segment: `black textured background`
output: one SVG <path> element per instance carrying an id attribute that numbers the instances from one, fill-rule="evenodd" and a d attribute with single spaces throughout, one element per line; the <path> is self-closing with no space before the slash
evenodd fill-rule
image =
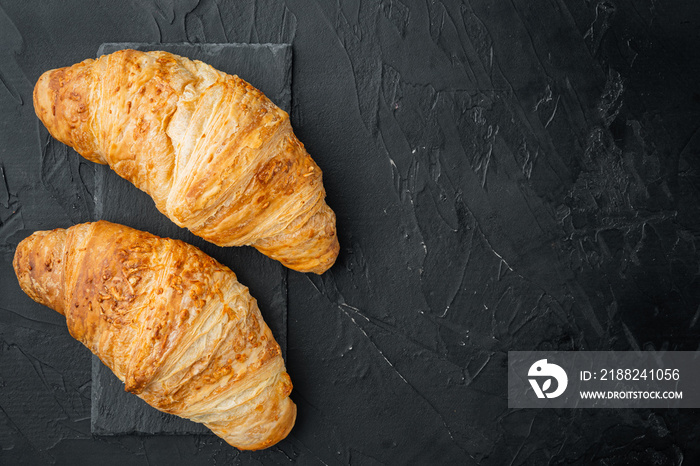
<path id="1" fill-rule="evenodd" d="M 700 207 L 700 85 L 700 2 L 692 0 L 313 1 L 145 1 L 53 2 L 0 0 L 0 401 L 0 463 L 7 464 L 355 464 L 697 464 L 700 460 L 697 410 L 508 410 L 506 366 L 507 350 L 697 350 L 700 339 Z M 336 265 L 321 277 L 288 272 L 287 363 L 300 416 L 289 438 L 267 451 L 240 453 L 213 436 L 92 436 L 90 429 L 90 354 L 70 337 L 60 315 L 30 301 L 19 289 L 10 264 L 15 245 L 34 230 L 69 226 L 91 212 L 90 187 L 83 182 L 88 163 L 73 160 L 60 165 L 65 183 L 58 190 L 46 157 L 46 141 L 31 105 L 32 86 L 43 71 L 94 56 L 102 42 L 291 43 L 293 52 L 291 116 L 295 131 L 324 172 L 328 203 L 336 211 L 342 251 Z"/>

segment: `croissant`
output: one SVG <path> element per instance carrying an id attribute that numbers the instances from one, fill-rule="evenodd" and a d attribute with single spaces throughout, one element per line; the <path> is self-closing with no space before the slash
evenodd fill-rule
<path id="1" fill-rule="evenodd" d="M 86 159 L 109 166 L 118 174 L 152 197 L 157 208 L 176 224 L 219 246 L 251 245 L 264 254 L 297 271 L 322 273 L 333 265 L 339 251 L 334 213 L 326 203 L 321 171 L 293 133 L 288 114 L 276 106 L 261 92 L 240 78 L 223 73 L 204 63 L 161 51 L 149 52 L 122 50 L 95 60 L 89 59 L 69 67 L 47 71 L 39 78 L 34 90 L 35 112 L 54 138 L 72 147 Z"/>
<path id="2" fill-rule="evenodd" d="M 191 245 L 104 221 L 99 221 L 51 231 L 39 231 L 22 241 L 16 249 L 13 265 L 21 287 L 35 301 L 48 306 L 65 316 L 70 334 L 86 346 L 125 383 L 125 390 L 135 394 L 157 409 L 202 423 L 230 444 L 240 449 L 261 449 L 272 445 L 286 437 L 296 421 L 296 407 L 289 397 L 292 387 L 279 347 L 247 288 L 239 283 L 232 271 Z"/>

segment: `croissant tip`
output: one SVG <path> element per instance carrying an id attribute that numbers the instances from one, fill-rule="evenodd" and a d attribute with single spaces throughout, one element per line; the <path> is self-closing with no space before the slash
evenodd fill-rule
<path id="1" fill-rule="evenodd" d="M 257 443 L 244 446 L 232 445 L 240 450 L 253 451 L 257 451 L 269 448 L 279 443 L 288 437 L 296 422 L 297 412 L 297 405 L 288 397 L 284 400 L 286 406 L 280 418 L 276 428 L 269 437 Z"/>
<path id="2" fill-rule="evenodd" d="M 57 285 L 61 280 L 65 264 L 63 264 L 63 254 L 65 243 L 65 230 L 60 229 L 49 231 L 38 231 L 24 239 L 17 246 L 13 259 L 13 267 L 20 286 L 25 293 L 36 302 L 47 306 L 64 315 L 63 292 L 61 287 Z"/>
<path id="3" fill-rule="evenodd" d="M 48 99 L 47 98 L 46 93 L 49 87 L 47 83 L 49 76 L 52 70 L 43 73 L 38 79 L 33 90 L 33 102 L 35 113 L 43 123 L 45 116 L 48 112 L 45 104 Z"/>

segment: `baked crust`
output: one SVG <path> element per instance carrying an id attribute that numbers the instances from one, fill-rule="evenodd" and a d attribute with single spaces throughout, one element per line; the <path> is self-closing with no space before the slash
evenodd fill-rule
<path id="1" fill-rule="evenodd" d="M 276 106 L 261 92 L 240 78 L 223 73 L 204 63 L 161 51 L 149 52 L 122 50 L 95 60 L 89 59 L 69 67 L 47 71 L 39 79 L 34 90 L 34 106 L 37 115 L 53 136 L 93 162 L 107 164 L 118 174 L 151 196 L 159 210 L 178 225 L 219 246 L 250 245 L 296 271 L 322 273 L 333 265 L 338 253 L 335 213 L 326 204 L 321 171 L 293 133 L 288 114 Z"/>
<path id="2" fill-rule="evenodd" d="M 22 241 L 17 248 L 13 264 L 20 286 L 30 297 L 64 315 L 71 335 L 87 347 L 125 383 L 125 388 L 159 410 L 203 423 L 217 435 L 239 449 L 259 449 L 269 447 L 286 437 L 296 421 L 296 407 L 289 397 L 292 387 L 278 344 L 262 318 L 256 301 L 231 270 L 191 245 L 104 221 L 77 225 L 65 230 L 39 231 Z"/>

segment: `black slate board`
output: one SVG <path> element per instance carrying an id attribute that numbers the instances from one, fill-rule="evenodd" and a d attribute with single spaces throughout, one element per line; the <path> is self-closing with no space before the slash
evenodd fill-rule
<path id="1" fill-rule="evenodd" d="M 162 236 L 180 239 L 195 245 L 233 270 L 257 300 L 262 314 L 283 350 L 283 356 L 286 352 L 287 284 L 287 270 L 277 262 L 269 259 L 251 248 L 219 248 L 178 227 L 158 211 L 150 197 L 119 177 L 105 165 L 95 165 L 94 196 L 96 218 L 123 224 Z M 142 50 L 163 50 L 193 59 L 201 60 L 224 72 L 238 75 L 262 91 L 281 108 L 289 111 L 291 99 L 291 47 L 286 44 L 157 44 L 111 43 L 102 45 L 98 51 L 98 56 L 127 48 Z M 135 396 L 124 391 L 124 384 L 94 355 L 92 361 L 91 429 L 94 434 L 107 435 L 130 433 L 159 434 L 210 433 L 203 425 L 157 411 Z"/>

